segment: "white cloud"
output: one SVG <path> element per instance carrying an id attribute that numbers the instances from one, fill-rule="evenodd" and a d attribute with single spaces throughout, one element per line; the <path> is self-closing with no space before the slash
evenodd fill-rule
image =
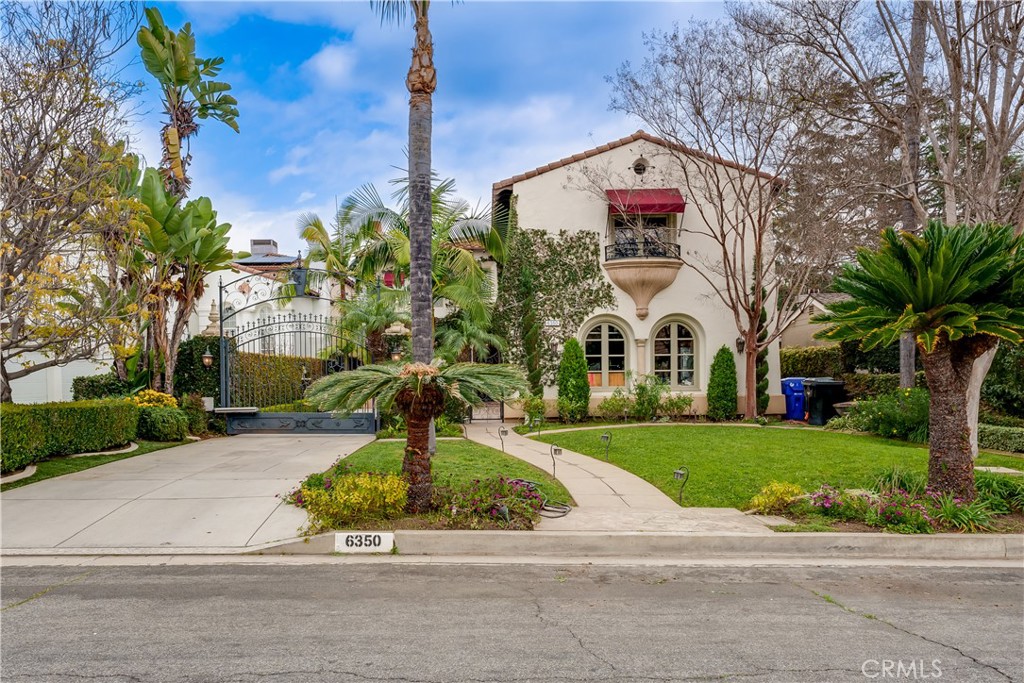
<path id="1" fill-rule="evenodd" d="M 315 193 L 307 191 L 303 191 L 296 200 L 296 204 L 302 204 L 309 201 L 316 197 Z"/>
<path id="2" fill-rule="evenodd" d="M 339 43 L 331 43 L 324 46 L 301 66 L 302 72 L 315 88 L 342 89 L 352 84 L 352 77 L 357 59 L 355 50 L 350 46 Z"/>

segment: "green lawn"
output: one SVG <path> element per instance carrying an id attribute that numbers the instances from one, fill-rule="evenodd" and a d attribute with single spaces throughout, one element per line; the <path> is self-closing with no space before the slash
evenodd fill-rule
<path id="1" fill-rule="evenodd" d="M 921 446 L 874 437 L 813 430 L 794 430 L 716 426 L 647 427 L 612 429 L 610 456 L 611 462 L 645 479 L 675 499 L 678 493 L 678 485 L 673 478 L 673 471 L 683 464 L 690 469 L 690 477 L 683 496 L 683 506 L 748 508 L 749 500 L 771 481 L 795 483 L 811 491 L 823 483 L 849 488 L 866 488 L 881 471 L 893 466 L 923 472 L 927 470 L 927 449 Z M 605 447 L 600 440 L 601 429 L 540 436 L 541 441 L 603 459 Z M 978 465 L 1008 467 L 1024 470 L 1024 458 L 984 453 L 978 459 Z"/>
<path id="2" fill-rule="evenodd" d="M 504 454 L 498 450 L 466 440 L 458 441 L 437 441 L 438 452 L 432 459 L 434 481 L 440 485 L 450 484 L 454 485 L 467 484 L 476 479 L 483 479 L 503 475 L 509 478 L 522 478 L 538 483 L 541 493 L 550 500 L 558 502 L 570 502 L 571 497 L 563 486 L 546 473 L 521 460 Z M 353 470 L 359 472 L 367 471 L 400 473 L 404 446 L 404 442 L 386 442 L 376 441 L 360 449 L 343 460 Z"/>
<path id="3" fill-rule="evenodd" d="M 173 442 L 157 442 L 140 440 L 138 449 L 127 453 L 98 455 L 74 458 L 70 457 L 57 458 L 36 463 L 37 469 L 33 476 L 0 486 L 0 492 L 6 491 L 47 479 L 72 473 L 120 460 L 137 456 L 175 446 L 191 443 L 191 441 Z"/>

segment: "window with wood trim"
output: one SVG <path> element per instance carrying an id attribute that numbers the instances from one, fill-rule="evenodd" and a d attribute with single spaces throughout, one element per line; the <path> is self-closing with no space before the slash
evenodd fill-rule
<path id="1" fill-rule="evenodd" d="M 588 369 L 589 384 L 593 387 L 624 387 L 626 383 L 627 353 L 626 337 L 620 328 L 610 323 L 599 323 L 585 335 L 584 348 Z"/>

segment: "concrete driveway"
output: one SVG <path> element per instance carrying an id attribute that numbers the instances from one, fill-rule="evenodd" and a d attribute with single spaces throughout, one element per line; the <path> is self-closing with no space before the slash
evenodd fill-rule
<path id="1" fill-rule="evenodd" d="M 307 436 L 247 435 L 198 442 L 135 457 L 5 492 L 0 497 L 0 550 L 69 552 L 73 549 L 135 549 L 170 550 L 184 548 L 234 550 L 296 537 L 307 516 L 303 511 L 284 504 L 281 498 L 310 473 L 326 469 L 340 456 L 347 455 L 372 440 L 373 436 Z"/>

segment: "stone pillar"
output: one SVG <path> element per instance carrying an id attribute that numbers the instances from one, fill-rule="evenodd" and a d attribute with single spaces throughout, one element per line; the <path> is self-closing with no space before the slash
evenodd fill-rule
<path id="1" fill-rule="evenodd" d="M 647 339 L 636 339 L 636 365 L 635 365 L 638 377 L 647 373 L 647 353 L 646 351 Z"/>

